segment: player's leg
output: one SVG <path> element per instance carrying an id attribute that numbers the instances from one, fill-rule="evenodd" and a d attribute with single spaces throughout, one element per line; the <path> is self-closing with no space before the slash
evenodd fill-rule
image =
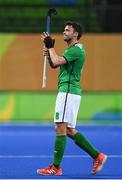
<path id="1" fill-rule="evenodd" d="M 101 169 L 102 171 L 103 166 L 106 161 L 107 157 L 106 155 L 97 151 L 89 142 L 84 136 L 84 135 L 79 132 L 77 132 L 75 128 L 67 128 L 67 135 L 74 140 L 75 143 L 82 149 L 90 155 L 93 159 L 93 167 L 91 173 L 94 174 L 98 173 Z"/>
<path id="2" fill-rule="evenodd" d="M 67 132 L 67 121 L 65 115 L 66 114 L 67 100 L 68 94 L 66 93 L 58 93 L 58 95 L 56 101 L 55 111 L 54 118 L 55 125 L 56 137 L 54 149 L 54 156 L 53 163 L 56 168 L 59 168 L 62 160 L 66 144 Z"/>
<path id="3" fill-rule="evenodd" d="M 55 128 L 56 132 L 56 136 L 54 148 L 54 155 L 53 164 L 56 168 L 60 168 L 60 164 L 61 164 L 64 152 L 66 145 L 67 132 L 66 131 L 67 127 L 67 123 L 63 122 L 64 123 L 56 123 Z"/>
<path id="4" fill-rule="evenodd" d="M 90 155 L 93 159 L 93 166 L 91 172 L 92 174 L 96 174 L 97 173 L 101 170 L 102 170 L 103 166 L 106 161 L 107 157 L 108 156 L 104 154 L 99 152 L 100 151 L 97 151 L 95 147 L 92 145 L 91 144 L 82 133 L 78 132 L 74 135 L 73 139 L 75 143 L 76 144 L 82 149 Z M 71 134 L 70 135 L 71 137 Z"/>
<path id="5" fill-rule="evenodd" d="M 54 148 L 54 157 L 52 165 L 51 165 L 46 168 L 37 170 L 37 173 L 45 175 L 62 175 L 62 170 L 60 166 L 63 156 L 66 144 L 67 130 L 67 124 L 65 118 L 65 109 L 67 102 L 67 94 L 65 93 L 59 93 L 56 100 L 55 114 L 54 118 L 55 126 L 56 136 Z"/>
<path id="6" fill-rule="evenodd" d="M 91 145 L 91 144 L 85 136 L 80 132 L 79 132 L 75 129 L 77 118 L 77 116 L 80 104 L 81 98 L 79 96 L 75 95 L 69 94 L 68 101 L 68 110 L 66 116 L 67 120 L 68 118 L 67 131 L 67 135 L 74 140 L 75 144 L 77 145 L 86 152 L 92 157 L 94 161 L 93 162 L 93 166 L 92 173 L 94 174 L 101 170 L 101 168 L 103 165 L 105 161 L 107 156 L 102 153 L 98 152 L 95 147 Z"/>
<path id="7" fill-rule="evenodd" d="M 94 159 L 94 158 L 98 157 L 99 153 L 90 143 L 86 137 L 80 132 L 76 131 L 75 128 L 70 128 L 68 126 L 67 130 L 67 133 L 69 137 L 71 137 L 74 141 L 76 145 L 77 145 L 86 152 Z"/>
<path id="8" fill-rule="evenodd" d="M 66 144 L 66 128 L 67 124 L 65 123 L 56 123 L 55 127 L 56 131 L 56 136 L 54 148 L 54 156 L 52 165 L 50 165 L 47 167 L 43 169 L 38 169 L 37 172 L 38 174 L 47 175 L 62 175 L 62 170 L 60 166 L 63 156 Z"/>

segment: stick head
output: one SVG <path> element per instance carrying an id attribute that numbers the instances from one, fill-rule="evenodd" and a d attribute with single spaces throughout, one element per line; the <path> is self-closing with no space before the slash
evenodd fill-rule
<path id="1" fill-rule="evenodd" d="M 52 8 L 48 10 L 48 16 L 51 16 L 52 14 L 56 15 L 57 13 L 56 9 Z"/>

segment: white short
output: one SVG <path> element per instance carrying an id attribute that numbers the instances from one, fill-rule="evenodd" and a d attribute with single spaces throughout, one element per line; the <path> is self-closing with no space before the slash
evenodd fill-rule
<path id="1" fill-rule="evenodd" d="M 62 122 L 67 122 L 67 127 L 74 128 L 75 128 L 77 119 L 77 116 L 80 104 L 81 98 L 81 96 L 79 95 L 77 95 L 69 93 L 65 93 L 59 92 L 57 96 L 55 108 L 54 121 L 55 123 Z"/>

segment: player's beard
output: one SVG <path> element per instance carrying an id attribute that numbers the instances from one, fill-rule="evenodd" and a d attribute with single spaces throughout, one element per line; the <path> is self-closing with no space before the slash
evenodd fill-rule
<path id="1" fill-rule="evenodd" d="M 64 40 L 65 42 L 70 43 L 72 40 L 73 39 L 69 37 L 65 37 Z"/>

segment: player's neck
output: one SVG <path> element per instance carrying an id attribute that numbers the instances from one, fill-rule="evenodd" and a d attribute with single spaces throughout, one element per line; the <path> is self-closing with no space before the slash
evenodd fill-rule
<path id="1" fill-rule="evenodd" d="M 77 40 L 73 40 L 69 42 L 67 42 L 68 47 L 74 46 L 76 44 L 80 42 Z"/>

